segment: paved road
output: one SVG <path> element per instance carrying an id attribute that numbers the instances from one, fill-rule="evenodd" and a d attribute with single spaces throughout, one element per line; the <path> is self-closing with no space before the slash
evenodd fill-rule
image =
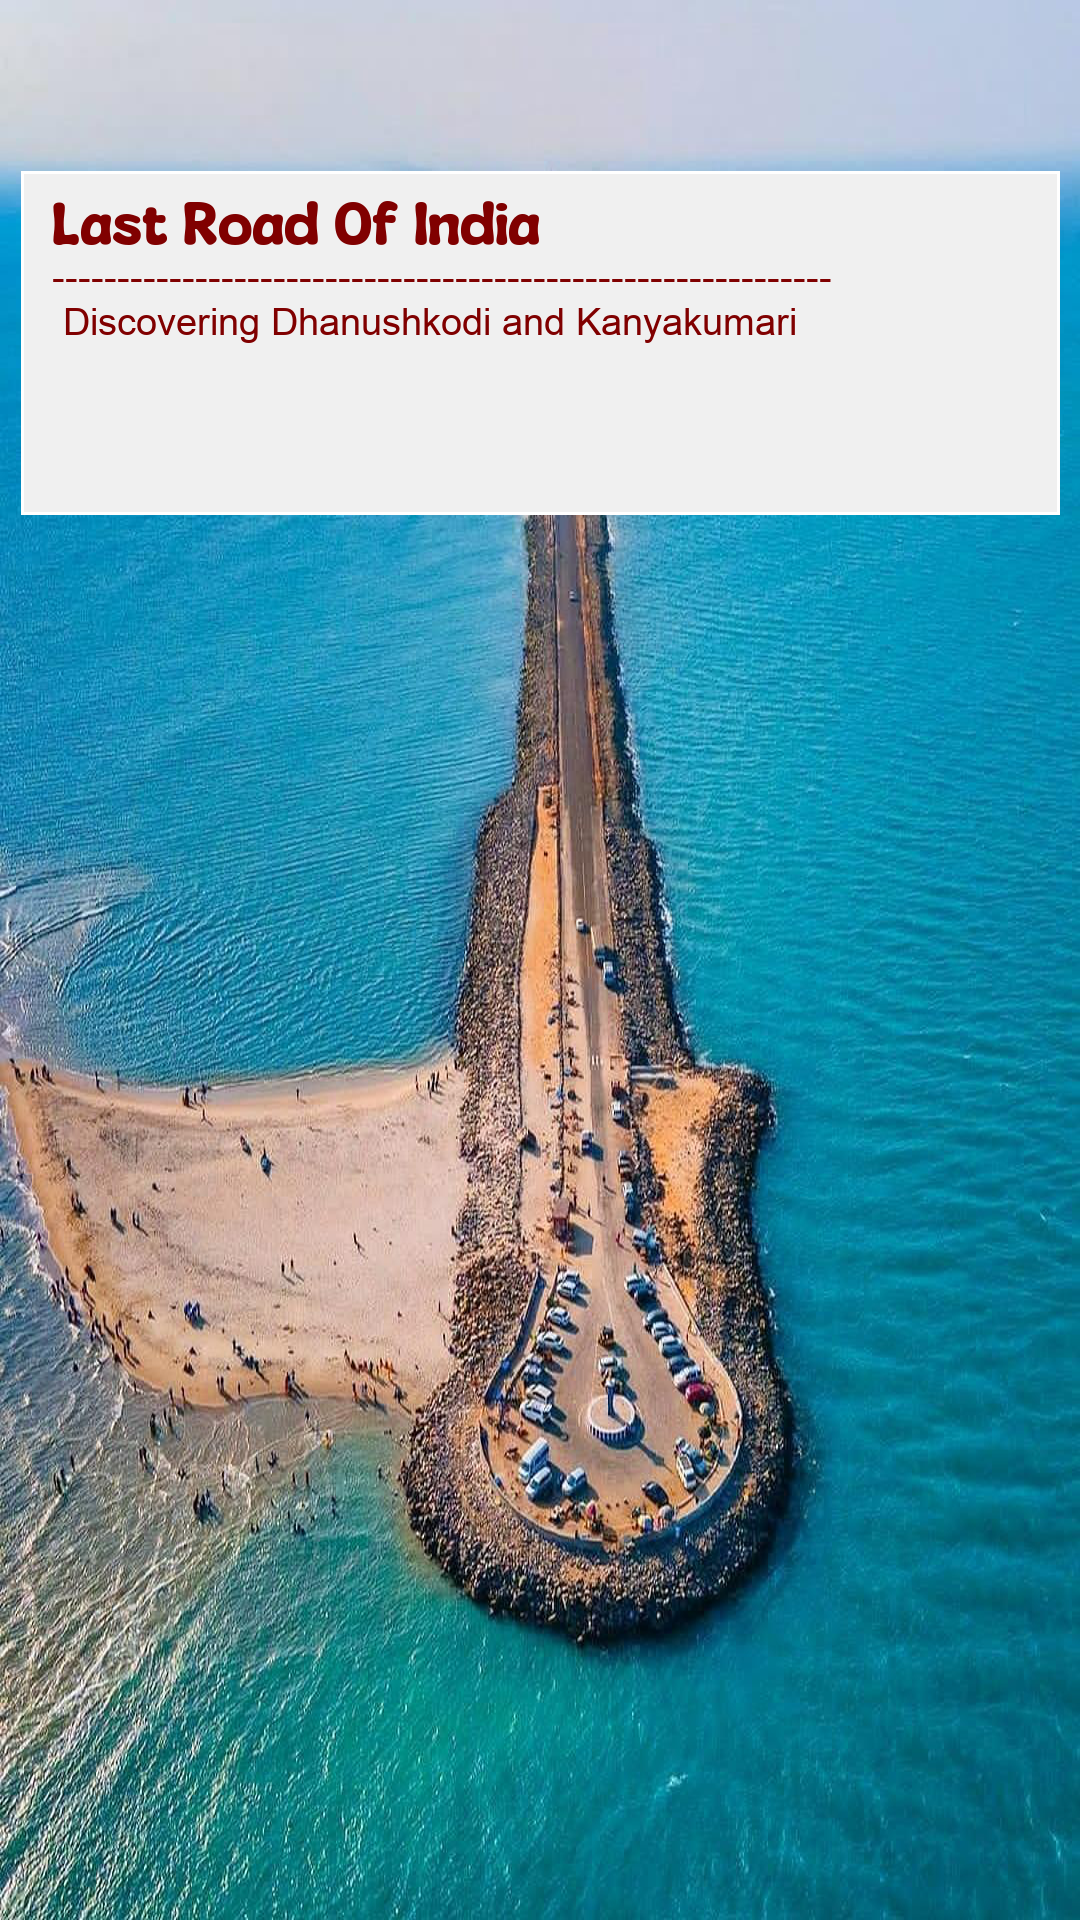
<path id="1" fill-rule="evenodd" d="M 574 1310 L 575 1329 L 566 1335 L 572 1350 L 555 1382 L 564 1438 L 552 1444 L 553 1459 L 562 1469 L 581 1464 L 619 1528 L 629 1524 L 629 1506 L 639 1503 L 642 1481 L 659 1478 L 679 1500 L 685 1500 L 673 1469 L 673 1445 L 677 1435 L 695 1436 L 697 1421 L 679 1392 L 625 1289 L 624 1280 L 634 1261 L 631 1247 L 618 1245 L 617 1234 L 628 1241 L 617 1161 L 620 1148 L 632 1148 L 631 1136 L 611 1118 L 612 1086 L 621 1071 L 618 1003 L 592 959 L 592 932 L 610 942 L 602 818 L 594 766 L 575 521 L 564 515 L 555 521 L 557 597 L 565 1017 L 566 1041 L 574 1050 L 575 1073 L 566 1081 L 578 1097 L 566 1109 L 594 1132 L 600 1151 L 592 1157 L 567 1157 L 567 1187 L 579 1196 L 573 1262 L 580 1268 L 587 1293 L 585 1308 Z M 643 1428 L 638 1444 L 617 1452 L 588 1435 L 584 1414 L 599 1390 L 597 1334 L 604 1321 L 610 1324 L 626 1361 Z M 659 1281 L 660 1297 L 682 1335 L 690 1319 L 671 1280 Z M 583 937 L 574 928 L 579 915 L 591 930 Z M 695 1358 L 706 1358 L 692 1337 L 687 1341 Z"/>

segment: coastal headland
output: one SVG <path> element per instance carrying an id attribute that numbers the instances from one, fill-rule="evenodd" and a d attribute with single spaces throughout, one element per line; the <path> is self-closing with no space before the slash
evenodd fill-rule
<path id="1" fill-rule="evenodd" d="M 747 1067 L 697 1064 L 679 1011 L 664 933 L 660 862 L 643 829 L 616 643 L 604 518 L 565 516 L 528 521 L 529 596 L 514 781 L 488 813 L 479 839 L 471 921 L 459 1008 L 459 1062 L 465 1075 L 463 1146 L 470 1169 L 454 1308 L 454 1369 L 417 1416 L 402 1474 L 413 1526 L 438 1563 L 478 1602 L 592 1640 L 669 1626 L 731 1587 L 764 1552 L 787 1498 L 792 1448 L 791 1404 L 776 1361 L 750 1211 L 758 1148 L 773 1119 L 768 1082 Z M 673 1355 L 667 1367 L 626 1284 L 641 1267 L 665 1313 Z M 547 1441 L 553 1484 L 531 1499 L 517 1467 L 539 1438 Z M 680 1353 L 712 1391 L 700 1418 L 670 1378 Z M 601 1387 L 606 1355 L 617 1367 L 618 1396 Z M 529 1380 L 539 1380 L 547 1404 L 529 1413 Z"/>
<path id="2" fill-rule="evenodd" d="M 411 1525 L 439 1565 L 478 1603 L 591 1640 L 665 1627 L 729 1589 L 764 1552 L 785 1503 L 793 1445 L 789 1398 L 776 1362 L 750 1212 L 757 1153 L 773 1119 L 769 1086 L 749 1067 L 698 1064 L 680 1013 L 665 936 L 660 865 L 643 827 L 616 641 L 604 518 L 533 516 L 526 521 L 527 602 L 513 778 L 480 825 L 454 1056 L 407 1069 L 210 1088 L 139 1088 L 11 1060 L 0 1071 L 19 1152 L 43 1218 L 59 1301 L 141 1384 L 205 1407 L 286 1391 L 402 1405 L 414 1417 L 401 1475 Z M 536 1486 L 521 1464 L 541 1440 L 550 1470 Z"/>

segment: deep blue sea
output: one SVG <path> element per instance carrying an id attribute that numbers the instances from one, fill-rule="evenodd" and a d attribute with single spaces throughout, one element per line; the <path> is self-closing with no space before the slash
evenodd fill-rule
<path id="1" fill-rule="evenodd" d="M 436 1916 L 454 1907 L 533 1920 L 717 1917 L 1065 1920 L 1080 1911 L 1077 1082 L 1080 1065 L 1080 664 L 1080 226 L 1072 213 L 1063 239 L 1063 517 L 1059 520 L 618 521 L 612 575 L 647 823 L 661 848 L 680 991 L 700 1051 L 750 1061 L 772 1077 L 779 1125 L 762 1158 L 756 1214 L 801 1444 L 792 1508 L 766 1568 L 732 1601 L 666 1642 L 590 1652 L 483 1614 L 445 1585 L 411 1541 L 393 1486 L 398 1441 L 379 1431 L 312 1457 L 285 1411 L 189 1420 L 168 1464 L 150 1479 L 136 1465 L 148 1406 L 88 1357 L 49 1301 L 9 1157 L 0 1185 L 0 1915 L 5 1920 L 162 1920 L 162 1916 Z M 400 1057 L 446 1037 L 460 964 L 476 821 L 510 770 L 524 581 L 521 528 L 504 521 L 18 521 L 16 220 L 0 214 L 0 1015 L 20 1043 L 77 1062 L 178 1079 Z M 251 1489 L 251 1457 L 268 1437 L 312 1470 L 302 1539 Z M 203 1473 L 229 1468 L 225 1525 L 194 1530 L 179 1458 Z M 73 1450 L 80 1465 L 66 1500 L 51 1493 L 54 1465 Z"/>

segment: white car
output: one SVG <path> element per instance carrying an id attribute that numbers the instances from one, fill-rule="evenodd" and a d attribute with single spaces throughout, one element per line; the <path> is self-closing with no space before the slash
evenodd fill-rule
<path id="1" fill-rule="evenodd" d="M 537 1335 L 534 1345 L 537 1353 L 561 1355 L 566 1354 L 569 1350 L 567 1346 L 558 1333 L 553 1330 L 543 1330 Z"/>
<path id="2" fill-rule="evenodd" d="M 533 1424 L 542 1427 L 546 1426 L 549 1416 L 549 1407 L 544 1403 L 531 1397 L 523 1402 L 521 1409 L 522 1416 Z"/>
<path id="3" fill-rule="evenodd" d="M 588 931 L 587 921 L 579 915 L 576 920 L 576 929 L 579 934 L 586 934 Z"/>
<path id="4" fill-rule="evenodd" d="M 560 1298 L 576 1302 L 578 1295 L 577 1282 L 565 1276 L 557 1284 L 556 1291 Z"/>
<path id="5" fill-rule="evenodd" d="M 582 1467 L 577 1467 L 564 1477 L 561 1490 L 566 1497 L 575 1497 L 587 1484 L 586 1470 Z"/>
<path id="6" fill-rule="evenodd" d="M 571 1283 L 575 1287 L 579 1286 L 581 1282 L 581 1275 L 579 1270 L 564 1268 L 560 1268 L 556 1276 L 557 1280 Z"/>
<path id="7" fill-rule="evenodd" d="M 697 1483 L 696 1475 L 688 1458 L 683 1452 L 676 1452 L 675 1464 L 677 1472 L 684 1489 L 688 1492 L 693 1491 Z"/>
<path id="8" fill-rule="evenodd" d="M 526 1487 L 527 1497 L 534 1502 L 540 1500 L 550 1488 L 554 1479 L 554 1473 L 550 1464 L 546 1464 L 531 1478 Z"/>
<path id="9" fill-rule="evenodd" d="M 571 1318 L 565 1307 L 557 1304 L 548 1308 L 547 1320 L 559 1328 L 568 1328 L 571 1324 Z"/>
<path id="10" fill-rule="evenodd" d="M 674 1383 L 681 1391 L 686 1386 L 702 1380 L 702 1370 L 697 1363 L 690 1362 L 674 1375 Z"/>
<path id="11" fill-rule="evenodd" d="M 624 1124 L 626 1120 L 626 1109 L 624 1103 L 617 1099 L 612 1101 L 611 1111 L 613 1120 L 618 1124 Z"/>
<path id="12" fill-rule="evenodd" d="M 648 1329 L 651 1335 L 658 1345 L 666 1339 L 675 1337 L 675 1330 L 669 1321 L 661 1320 Z"/>

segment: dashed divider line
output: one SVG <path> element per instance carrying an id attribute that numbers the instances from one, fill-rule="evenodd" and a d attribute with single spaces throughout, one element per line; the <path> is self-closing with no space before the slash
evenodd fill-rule
<path id="1" fill-rule="evenodd" d="M 177 284 L 218 285 L 232 284 L 281 285 L 534 285 L 831 285 L 831 276 L 762 276 L 621 276 L 617 277 L 569 276 L 480 277 L 470 276 L 289 276 L 73 276 L 52 278 L 55 285 L 145 285 Z"/>

